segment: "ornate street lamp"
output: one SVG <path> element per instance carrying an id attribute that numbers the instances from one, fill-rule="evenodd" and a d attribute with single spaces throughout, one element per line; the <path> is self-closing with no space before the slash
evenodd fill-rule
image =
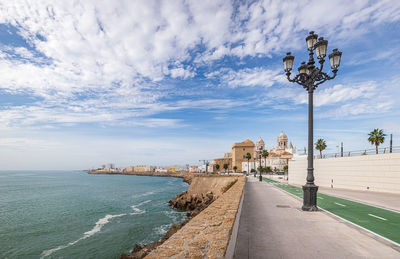
<path id="1" fill-rule="evenodd" d="M 290 52 L 283 58 L 284 68 L 288 81 L 300 84 L 308 93 L 308 100 L 309 104 L 308 111 L 308 164 L 306 184 L 302 187 L 304 195 L 302 210 L 309 211 L 317 211 L 317 196 L 318 186 L 314 185 L 313 150 L 313 92 L 318 86 L 328 80 L 334 79 L 337 73 L 342 53 L 336 49 L 329 56 L 333 76 L 330 76 L 326 73 L 322 71 L 325 60 L 328 42 L 321 37 L 317 40 L 318 36 L 311 31 L 306 38 L 307 48 L 309 52 L 309 59 L 308 63 L 302 62 L 298 69 L 299 73 L 292 80 L 290 77 L 293 66 L 294 56 L 291 56 Z M 320 66 L 316 68 L 314 58 L 314 49 L 319 62 Z"/>
<path id="2" fill-rule="evenodd" d="M 261 173 L 262 169 L 261 164 L 261 159 L 262 153 L 261 155 L 261 150 L 259 150 L 259 155 L 258 153 L 259 161 L 259 181 L 262 181 L 262 177 Z"/>

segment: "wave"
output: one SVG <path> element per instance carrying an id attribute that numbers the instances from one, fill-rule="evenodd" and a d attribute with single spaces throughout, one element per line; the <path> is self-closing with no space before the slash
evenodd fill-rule
<path id="1" fill-rule="evenodd" d="M 134 212 L 130 213 L 130 215 L 136 215 L 146 213 L 146 211 L 144 210 L 139 209 L 138 207 L 144 204 L 151 202 L 153 200 L 147 200 L 145 201 L 144 201 L 136 205 L 132 205 L 131 207 Z"/>
<path id="2" fill-rule="evenodd" d="M 185 211 L 180 212 L 182 211 L 170 210 L 166 210 L 168 211 L 163 211 L 163 212 L 167 217 L 171 219 L 174 224 L 176 224 L 181 223 L 182 219 L 186 213 Z"/>
<path id="3" fill-rule="evenodd" d="M 172 224 L 167 224 L 159 226 L 155 228 L 154 227 L 154 232 L 158 234 L 159 235 L 164 236 L 170 228 Z"/>
<path id="4" fill-rule="evenodd" d="M 145 193 L 133 195 L 132 197 L 134 198 L 138 198 L 147 196 L 151 195 L 155 193 L 154 191 L 150 191 Z"/>
<path id="5" fill-rule="evenodd" d="M 43 251 L 41 255 L 41 259 L 46 257 L 59 250 L 61 250 L 70 246 L 74 245 L 80 241 L 90 237 L 91 236 L 92 236 L 96 233 L 101 231 L 102 227 L 108 223 L 113 218 L 125 216 L 127 214 L 118 214 L 116 215 L 107 215 L 104 217 L 98 220 L 95 225 L 92 229 L 84 233 L 84 235 L 80 238 L 65 245 L 60 246 L 55 248 Z"/>

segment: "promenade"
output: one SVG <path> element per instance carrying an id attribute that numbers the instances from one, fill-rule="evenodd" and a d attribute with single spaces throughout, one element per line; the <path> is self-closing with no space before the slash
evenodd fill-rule
<path id="1" fill-rule="evenodd" d="M 319 187 L 319 193 L 322 193 L 342 198 L 364 203 L 396 211 L 400 213 L 400 195 L 398 194 L 387 193 L 371 192 L 365 191 L 349 190 L 333 188 Z"/>
<path id="2" fill-rule="evenodd" d="M 337 197 L 346 199 L 371 205 L 396 211 L 400 213 L 400 194 L 388 193 L 370 191 L 348 190 L 349 189 L 331 188 L 323 187 L 319 186 L 318 193 L 321 193 Z M 267 175 L 265 178 L 284 183 L 288 183 L 289 182 L 283 179 L 276 176 Z M 302 188 L 300 185 L 292 185 L 295 186 Z"/>
<path id="3" fill-rule="evenodd" d="M 353 227 L 349 227 L 346 223 L 332 217 L 321 211 L 317 212 L 301 212 L 302 201 L 265 182 L 260 182 L 255 178 L 249 175 L 246 186 L 234 258 L 400 258 L 400 252 Z"/>

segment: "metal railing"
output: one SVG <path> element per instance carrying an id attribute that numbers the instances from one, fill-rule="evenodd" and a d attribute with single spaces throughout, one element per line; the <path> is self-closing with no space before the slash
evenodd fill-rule
<path id="1" fill-rule="evenodd" d="M 376 150 L 374 147 L 373 149 L 357 150 L 351 151 L 347 151 L 332 153 L 328 153 L 326 154 L 322 153 L 322 159 L 326 158 L 341 157 L 350 157 L 355 156 L 370 155 L 374 155 L 376 154 Z M 400 146 L 392 146 L 391 148 L 389 147 L 384 147 L 378 148 L 378 154 L 396 153 L 400 153 Z M 321 159 L 321 156 L 316 153 L 320 153 L 317 151 L 313 151 L 316 152 L 314 156 L 315 159 Z"/>

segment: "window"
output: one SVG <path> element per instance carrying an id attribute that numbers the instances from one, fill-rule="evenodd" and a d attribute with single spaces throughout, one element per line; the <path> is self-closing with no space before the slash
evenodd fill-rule
<path id="1" fill-rule="evenodd" d="M 245 151 L 245 148 L 243 148 L 243 151 Z"/>

